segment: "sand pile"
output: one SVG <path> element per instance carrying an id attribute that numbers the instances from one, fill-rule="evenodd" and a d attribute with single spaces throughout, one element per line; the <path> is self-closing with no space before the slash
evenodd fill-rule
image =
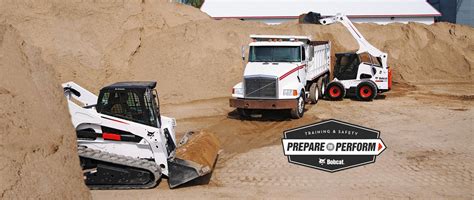
<path id="1" fill-rule="evenodd" d="M 144 6 L 142 1 L 116 3 L 96 1 L 86 2 L 68 1 L 0 1 L 0 97 L 2 104 L 0 104 L 0 177 L 0 198 L 24 199 L 29 198 L 69 198 L 80 199 L 89 197 L 89 193 L 83 182 L 75 147 L 75 135 L 70 122 L 60 83 L 69 80 L 74 80 L 96 91 L 102 85 L 116 79 L 121 68 L 127 67 L 129 60 L 141 47 L 141 38 L 160 30 L 198 19 L 207 19 L 207 16 L 187 6 L 158 2 Z"/>
<path id="2" fill-rule="evenodd" d="M 83 183 L 77 155 L 75 151 L 75 139 L 61 91 L 52 66 L 42 60 L 40 49 L 31 45 L 20 37 L 17 30 L 10 26 L 0 25 L 0 134 L 0 199 L 45 199 L 49 197 L 64 198 L 86 198 L 90 196 Z"/>
<path id="3" fill-rule="evenodd" d="M 42 58 L 47 62 L 52 64 L 57 72 L 61 81 L 73 80 L 90 88 L 95 92 L 102 85 L 116 80 L 118 76 L 127 77 L 121 70 L 128 67 L 135 54 L 140 51 L 142 37 L 143 38 L 165 29 L 195 20 L 208 19 L 208 16 L 191 7 L 178 4 L 171 4 L 167 1 L 149 1 L 145 4 L 143 0 L 127 1 L 78 1 L 47 0 L 43 1 L 0 1 L 0 20 L 17 28 L 26 41 L 42 49 Z"/>
<path id="4" fill-rule="evenodd" d="M 243 63 L 241 59 L 241 47 L 249 43 L 248 35 L 253 33 L 268 34 L 294 34 L 309 35 L 318 40 L 331 40 L 337 52 L 357 49 L 357 44 L 344 27 L 338 24 L 328 26 L 288 24 L 277 26 L 268 26 L 260 23 L 231 20 L 214 21 L 195 8 L 163 1 L 81 1 L 33 2 L 21 3 L 15 2 L 1 6 L 4 21 L 18 29 L 24 38 L 32 44 L 41 48 L 43 52 L 42 56 L 45 61 L 53 65 L 62 82 L 73 80 L 95 92 L 103 85 L 120 80 L 157 80 L 163 102 L 168 103 L 186 102 L 192 100 L 228 96 L 232 86 L 240 80 L 243 69 Z M 416 24 L 394 24 L 383 26 L 365 24 L 357 25 L 367 39 L 380 49 L 389 53 L 389 65 L 393 67 L 395 81 L 412 83 L 427 82 L 472 82 L 472 67 L 474 56 L 473 28 L 464 26 L 441 23 L 431 26 Z"/>
<path id="5" fill-rule="evenodd" d="M 293 34 L 310 35 L 318 40 L 329 40 L 333 41 L 335 52 L 342 52 L 357 49 L 357 44 L 343 26 L 338 24 L 327 26 L 288 24 L 277 26 L 268 26 L 257 23 L 246 23 L 236 20 L 230 20 L 214 21 L 205 20 L 195 23 L 189 23 L 162 31 L 143 39 L 144 44 L 131 63 L 128 72 L 136 79 L 157 79 L 160 84 L 158 85 L 167 102 L 175 102 L 224 96 L 230 95 L 230 89 L 235 83 L 240 82 L 244 64 L 241 59 L 241 46 L 248 44 L 248 35 L 253 33 L 264 34 Z M 395 24 L 384 26 L 366 24 L 358 25 L 362 33 L 376 46 L 389 53 L 389 65 L 393 68 L 395 81 L 412 83 L 423 82 L 472 82 L 472 66 L 474 62 L 474 29 L 468 27 L 443 23 L 430 26 L 418 24 Z"/>
<path id="6" fill-rule="evenodd" d="M 318 40 L 331 40 L 336 51 L 354 50 L 358 47 L 348 32 L 340 25 L 322 26 L 291 23 L 278 26 L 232 20 L 214 21 L 198 10 L 191 7 L 170 3 L 166 0 L 156 1 L 149 0 L 123 1 L 4 1 L 0 2 L 0 16 L 2 53 L 0 57 L 1 75 L 0 96 L 2 103 L 0 112 L 1 144 L 0 190 L 5 196 L 18 195 L 86 195 L 80 181 L 80 173 L 73 143 L 74 137 L 61 92 L 60 83 L 72 80 L 96 93 L 104 85 L 123 80 L 157 80 L 162 103 L 176 103 L 202 99 L 229 96 L 231 87 L 240 80 L 244 64 L 241 59 L 241 47 L 249 43 L 248 34 L 296 34 L 309 35 Z M 469 27 L 442 23 L 430 26 L 415 24 L 402 25 L 398 24 L 383 26 L 364 24 L 358 26 L 367 39 L 382 50 L 389 53 L 389 65 L 393 67 L 395 81 L 415 84 L 422 82 L 472 82 L 472 67 L 474 60 L 474 29 Z M 18 192 L 27 190 L 32 193 L 25 194 Z"/>

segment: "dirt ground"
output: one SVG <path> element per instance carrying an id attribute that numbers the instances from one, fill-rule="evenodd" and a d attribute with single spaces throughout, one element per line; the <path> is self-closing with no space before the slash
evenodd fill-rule
<path id="1" fill-rule="evenodd" d="M 473 199 L 473 137 L 474 95 L 473 84 L 465 84 L 429 84 L 414 86 L 403 84 L 395 84 L 394 90 L 386 94 L 385 98 L 380 98 L 372 102 L 361 102 L 348 99 L 338 102 L 320 101 L 317 105 L 308 106 L 304 118 L 297 120 L 290 120 L 277 117 L 273 114 L 247 121 L 239 120 L 233 110 L 227 107 L 227 98 L 221 98 L 197 101 L 190 104 L 163 105 L 164 115 L 176 116 L 180 133 L 195 128 L 200 128 L 214 131 L 222 142 L 224 150 L 219 159 L 209 185 L 196 185 L 170 190 L 164 180 L 156 189 L 127 191 L 92 191 L 93 199 L 127 199 L 134 198 L 147 199 L 196 198 L 200 199 L 215 198 L 275 199 L 298 198 L 382 198 L 405 199 L 420 198 Z M 283 130 L 330 118 L 338 119 L 362 125 L 380 130 L 388 149 L 379 156 L 374 164 L 335 173 L 329 173 L 287 163 L 287 158 L 283 155 L 280 141 Z"/>

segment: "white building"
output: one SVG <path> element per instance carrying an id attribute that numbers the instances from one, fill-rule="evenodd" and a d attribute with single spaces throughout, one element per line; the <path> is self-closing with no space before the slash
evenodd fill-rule
<path id="1" fill-rule="evenodd" d="M 215 19 L 233 18 L 251 21 L 261 21 L 270 24 L 277 24 L 298 19 L 299 15 L 310 12 L 317 12 L 324 16 L 331 16 L 340 13 L 344 13 L 355 22 L 371 22 L 381 24 L 396 22 L 404 23 L 415 22 L 430 24 L 434 23 L 434 17 L 442 15 L 424 0 L 206 0 L 200 9 Z"/>

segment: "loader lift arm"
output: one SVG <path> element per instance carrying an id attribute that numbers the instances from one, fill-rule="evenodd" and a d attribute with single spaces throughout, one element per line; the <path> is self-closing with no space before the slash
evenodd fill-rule
<path id="1" fill-rule="evenodd" d="M 346 15 L 339 13 L 335 16 L 319 19 L 319 23 L 323 25 L 327 25 L 339 22 L 345 26 L 346 28 L 357 42 L 359 46 L 359 50 L 355 53 L 359 54 L 364 53 L 366 52 L 375 57 L 380 59 L 381 64 L 384 69 L 388 69 L 388 65 L 387 63 L 388 57 L 387 53 L 381 51 L 377 48 L 370 44 L 358 30 Z"/>

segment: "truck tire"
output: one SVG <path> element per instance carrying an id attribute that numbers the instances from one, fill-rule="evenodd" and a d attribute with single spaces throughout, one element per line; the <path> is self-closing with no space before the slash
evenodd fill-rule
<path id="1" fill-rule="evenodd" d="M 328 84 L 327 88 L 327 92 L 326 92 L 328 99 L 334 101 L 341 100 L 345 97 L 346 91 L 343 85 L 339 82 L 332 82 Z"/>
<path id="2" fill-rule="evenodd" d="M 321 95 L 319 96 L 324 97 L 325 93 L 326 93 L 326 89 L 329 82 L 329 75 L 328 74 L 324 75 L 322 82 L 322 87 L 319 88 L 323 88 L 321 90 Z"/>
<path id="3" fill-rule="evenodd" d="M 237 108 L 237 111 L 240 117 L 243 119 L 249 118 L 251 114 L 251 110 L 247 109 L 239 108 Z"/>
<path id="4" fill-rule="evenodd" d="M 364 81 L 358 84 L 356 92 L 357 98 L 363 101 L 372 101 L 377 95 L 377 86 L 371 81 Z"/>
<path id="5" fill-rule="evenodd" d="M 312 83 L 310 87 L 309 94 L 310 92 L 309 97 L 309 99 L 311 104 L 316 104 L 318 101 L 320 96 L 320 92 L 318 91 L 320 91 L 317 83 Z"/>
<path id="6" fill-rule="evenodd" d="M 305 101 L 303 95 L 299 95 L 301 96 L 297 99 L 297 106 L 295 108 L 291 109 L 291 117 L 294 119 L 298 119 L 303 117 L 305 105 Z"/>
<path id="7" fill-rule="evenodd" d="M 319 97 L 324 97 L 325 93 L 325 91 L 327 84 L 327 75 L 325 75 L 319 79 L 318 80 L 317 85 L 318 83 L 319 93 Z"/>

